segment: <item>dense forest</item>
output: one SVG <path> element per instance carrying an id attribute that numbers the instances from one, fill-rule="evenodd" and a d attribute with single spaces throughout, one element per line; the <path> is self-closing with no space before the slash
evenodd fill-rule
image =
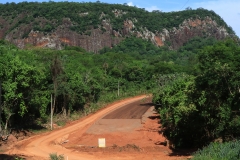
<path id="1" fill-rule="evenodd" d="M 219 141 L 226 142 L 231 140 L 235 140 L 239 137 L 240 131 L 240 110 L 239 106 L 240 102 L 239 96 L 240 92 L 239 82 L 240 78 L 239 62 L 240 48 L 234 41 L 228 40 L 227 41 L 219 42 L 213 45 L 205 47 L 196 52 L 198 61 L 196 66 L 197 70 L 195 75 L 187 74 L 162 76 L 162 81 L 166 82 L 154 94 L 154 101 L 160 113 L 163 132 L 165 136 L 169 138 L 173 143 L 175 147 L 201 147 L 210 143 L 208 142 Z"/>
<path id="2" fill-rule="evenodd" d="M 75 23 L 71 29 L 80 33 L 86 33 L 87 30 L 91 29 L 91 27 L 96 28 L 102 23 L 98 15 L 104 15 L 104 19 L 111 20 L 111 24 L 113 25 L 113 29 L 118 30 L 122 29 L 122 22 L 127 19 L 132 19 L 135 23 L 136 29 L 140 29 L 142 27 L 148 28 L 148 30 L 153 32 L 160 31 L 165 28 L 170 29 L 174 27 L 178 27 L 185 19 L 193 18 L 204 18 L 208 16 L 217 22 L 217 24 L 221 26 L 226 27 L 229 33 L 232 34 L 235 32 L 226 24 L 222 18 L 213 11 L 209 11 L 202 8 L 198 8 L 197 10 L 187 9 L 183 11 L 179 12 L 162 12 L 158 10 L 151 12 L 146 11 L 144 8 L 131 7 L 126 4 L 112 4 L 97 2 L 99 3 L 93 3 L 89 2 L 85 3 L 69 2 L 56 2 L 50 1 L 41 3 L 37 2 L 29 2 L 13 3 L 0 4 L 1 16 L 15 24 L 7 31 L 9 32 L 17 27 L 22 24 L 30 24 L 30 23 L 34 25 L 34 30 L 49 32 L 53 30 L 61 24 L 63 18 L 70 18 Z M 40 19 L 34 19 L 38 17 L 41 17 L 48 20 L 48 23 L 42 24 Z M 16 23 L 12 20 L 16 17 L 20 17 L 19 18 Z M 119 14 L 116 19 L 116 12 L 119 12 Z M 115 13 L 112 11 L 116 11 Z"/>
<path id="3" fill-rule="evenodd" d="M 151 93 L 153 88 L 157 87 L 160 75 L 179 73 L 196 74 L 194 67 L 197 62 L 196 54 L 192 52 L 198 48 L 191 49 L 197 43 L 200 49 L 202 46 L 214 44 L 216 40 L 212 39 L 203 39 L 196 37 L 183 47 L 177 51 L 173 51 L 169 50 L 165 47 L 159 48 L 155 46 L 150 42 L 134 37 L 129 37 L 117 46 L 111 48 L 105 48 L 98 54 L 90 53 L 79 47 L 72 47 L 68 46 L 63 50 L 38 49 L 32 48 L 21 50 L 6 41 L 1 41 L 0 55 L 1 69 L 0 73 L 1 81 L 1 120 L 4 128 L 13 127 L 23 127 L 31 123 L 46 123 L 49 119 L 51 96 L 53 94 L 53 100 L 54 114 L 60 114 L 66 117 L 70 117 L 72 112 L 78 111 L 86 113 L 92 111 L 97 106 L 99 101 L 107 102 L 121 96 L 134 95 L 144 93 Z"/>

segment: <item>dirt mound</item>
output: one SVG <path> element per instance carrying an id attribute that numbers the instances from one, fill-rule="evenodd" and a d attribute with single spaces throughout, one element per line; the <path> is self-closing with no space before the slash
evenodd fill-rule
<path id="1" fill-rule="evenodd" d="M 27 138 L 33 135 L 33 133 L 28 131 L 29 130 L 12 130 L 11 132 L 11 136 L 12 135 L 18 139 L 18 140 L 22 140 Z"/>
<path id="2" fill-rule="evenodd" d="M 8 143 L 12 143 L 17 142 L 18 139 L 14 136 L 11 134 L 10 134 L 7 141 Z"/>
<path id="3" fill-rule="evenodd" d="M 11 129 L 11 134 L 7 134 L 5 137 L 0 140 L 0 151 L 8 151 L 9 149 L 9 147 L 13 146 L 15 144 L 19 141 L 26 139 L 33 135 L 34 134 L 26 130 L 23 130 Z M 19 156 L 19 155 L 14 154 L 10 156 L 11 155 L 1 154 L 0 157 L 0 159 L 4 159 L 9 160 L 14 159 L 14 160 L 19 157 Z M 21 155 L 20 155 L 20 158 L 21 157 L 25 157 Z"/>

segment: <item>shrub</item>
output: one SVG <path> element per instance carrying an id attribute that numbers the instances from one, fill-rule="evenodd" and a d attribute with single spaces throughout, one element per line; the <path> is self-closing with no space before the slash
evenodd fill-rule
<path id="1" fill-rule="evenodd" d="M 64 156 L 62 155 L 57 155 L 57 153 L 50 153 L 49 157 L 50 155 L 50 160 L 64 160 Z"/>
<path id="2" fill-rule="evenodd" d="M 193 160 L 207 160 L 211 159 L 212 160 L 239 160 L 240 158 L 240 141 L 238 140 L 236 141 L 229 142 L 223 143 L 212 143 L 208 146 L 204 148 L 203 149 L 196 152 L 193 156 Z"/>

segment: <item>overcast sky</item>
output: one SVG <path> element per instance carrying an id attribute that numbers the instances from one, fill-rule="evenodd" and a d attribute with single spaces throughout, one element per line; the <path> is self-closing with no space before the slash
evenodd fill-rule
<path id="1" fill-rule="evenodd" d="M 205 9 L 212 10 L 216 13 L 221 16 L 228 25 L 232 27 L 236 34 L 240 37 L 240 0 L 100 0 L 100 2 L 109 3 L 122 4 L 127 3 L 128 5 L 135 6 L 139 8 L 144 8 L 149 11 L 156 10 L 160 10 L 164 12 L 167 12 L 184 10 L 188 7 L 190 7 L 193 9 L 199 8 L 201 7 Z M 44 0 L 1 0 L 0 3 L 13 2 L 18 3 L 24 1 L 35 1 L 41 2 Z M 70 1 L 79 2 L 96 2 L 96 0 L 86 0 L 88 1 L 82 0 L 72 0 Z M 67 1 L 65 0 L 52 0 L 56 2 L 59 1 Z"/>

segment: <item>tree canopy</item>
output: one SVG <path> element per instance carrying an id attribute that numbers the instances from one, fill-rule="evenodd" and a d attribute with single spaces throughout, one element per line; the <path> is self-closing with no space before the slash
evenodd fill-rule
<path id="1" fill-rule="evenodd" d="M 232 40 L 226 40 L 204 48 L 199 50 L 197 54 L 198 60 L 198 66 L 197 64 L 198 71 L 195 77 L 185 76 L 174 79 L 156 92 L 154 96 L 154 101 L 157 105 L 161 116 L 161 121 L 163 125 L 163 134 L 167 137 L 174 143 L 175 147 L 200 147 L 208 144 L 216 139 L 220 138 L 224 141 L 228 141 L 238 137 L 239 133 L 239 124 L 240 119 L 239 114 L 239 106 L 240 102 L 239 97 L 240 93 L 239 82 L 240 75 L 239 64 L 240 47 Z"/>
<path id="2" fill-rule="evenodd" d="M 161 12 L 157 11 L 149 12 L 144 9 L 120 4 L 111 4 L 99 2 L 94 3 L 90 2 L 56 2 L 51 1 L 47 2 L 29 2 L 13 3 L 0 4 L 0 9 L 1 11 L 0 16 L 7 20 L 11 21 L 12 27 L 7 31 L 9 32 L 15 28 L 22 24 L 29 24 L 33 25 L 34 30 L 49 32 L 53 30 L 57 27 L 62 23 L 63 19 L 70 19 L 73 23 L 71 29 L 78 32 L 83 34 L 87 34 L 86 31 L 92 28 L 98 28 L 101 24 L 101 19 L 109 20 L 112 25 L 114 30 L 121 30 L 123 22 L 128 19 L 133 21 L 137 29 L 146 27 L 150 31 L 154 33 L 157 32 L 161 32 L 164 28 L 168 29 L 172 29 L 174 27 L 178 27 L 184 20 L 189 19 L 193 19 L 197 18 L 202 19 L 209 17 L 216 21 L 218 25 L 225 27 L 230 34 L 234 34 L 234 31 L 224 22 L 222 18 L 213 11 L 209 11 L 205 9 L 201 8 L 194 10 L 187 10 L 176 12 Z M 98 17 L 101 15 L 102 19 Z"/>

